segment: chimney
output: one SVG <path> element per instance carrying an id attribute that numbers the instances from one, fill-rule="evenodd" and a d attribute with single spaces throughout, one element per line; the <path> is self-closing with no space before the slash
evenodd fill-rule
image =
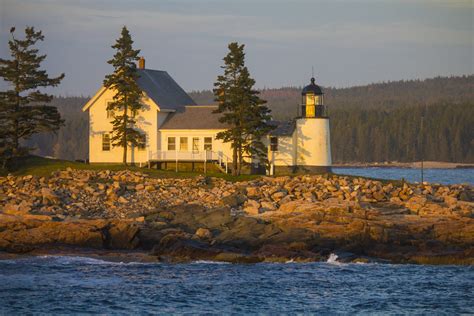
<path id="1" fill-rule="evenodd" d="M 140 57 L 139 61 L 138 62 L 138 68 L 141 69 L 145 69 L 145 61 L 144 57 Z"/>

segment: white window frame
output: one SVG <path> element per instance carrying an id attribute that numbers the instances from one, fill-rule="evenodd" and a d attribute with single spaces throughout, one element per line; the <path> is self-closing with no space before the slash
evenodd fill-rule
<path id="1" fill-rule="evenodd" d="M 144 132 L 144 134 L 142 134 L 140 138 L 141 138 L 138 143 L 137 147 L 138 151 L 145 151 L 147 146 L 147 136 Z"/>
<path id="2" fill-rule="evenodd" d="M 111 110 L 107 110 L 109 103 L 111 103 L 114 101 L 106 101 L 106 116 L 108 119 L 116 117 L 115 116 L 115 115 L 113 111 Z"/>
<path id="3" fill-rule="evenodd" d="M 187 137 L 180 137 L 179 146 L 179 151 L 183 151 L 185 152 L 189 151 L 189 142 L 188 138 L 190 137 L 185 136 Z M 182 141 L 185 140 L 185 142 Z M 184 145 L 186 146 L 183 146 Z"/>
<path id="4" fill-rule="evenodd" d="M 109 151 L 107 152 L 111 151 L 111 140 L 110 133 L 103 133 L 102 136 L 102 151 Z M 108 137 L 106 138 L 108 138 L 108 146 L 105 146 L 107 143 L 104 142 L 104 138 Z M 107 147 L 108 147 L 108 149 L 103 149 Z"/>
<path id="5" fill-rule="evenodd" d="M 177 147 L 176 146 L 176 138 L 178 137 L 172 136 L 168 136 L 167 139 L 167 150 L 170 151 L 175 151 Z M 174 143 L 170 143 L 170 139 L 173 139 L 174 141 Z M 172 145 L 175 147 L 172 149 L 170 149 L 170 145 Z"/>
<path id="6" fill-rule="evenodd" d="M 213 149 L 213 137 L 204 137 L 204 143 L 203 141 L 204 146 L 204 150 L 207 151 L 212 151 Z M 206 143 L 206 139 L 210 139 L 210 143 Z M 207 149 L 206 146 L 207 146 L 210 145 L 210 149 Z"/>
<path id="7" fill-rule="evenodd" d="M 192 137 L 192 151 L 195 152 L 199 152 L 200 150 L 200 137 Z M 197 139 L 197 145 L 195 149 L 195 142 Z"/>

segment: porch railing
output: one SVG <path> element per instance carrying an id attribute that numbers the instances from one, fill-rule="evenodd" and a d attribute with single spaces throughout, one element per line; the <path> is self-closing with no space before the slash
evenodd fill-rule
<path id="1" fill-rule="evenodd" d="M 204 169 L 206 172 L 206 166 L 207 162 L 213 162 L 217 163 L 220 168 L 225 170 L 226 174 L 228 171 L 228 165 L 230 161 L 229 157 L 219 150 L 218 152 L 212 151 L 174 151 L 158 151 L 154 152 L 150 151 L 148 153 L 148 164 L 150 167 L 150 162 L 155 161 L 159 162 L 162 161 L 172 162 L 176 162 L 176 171 L 178 171 L 178 162 L 204 162 Z"/>

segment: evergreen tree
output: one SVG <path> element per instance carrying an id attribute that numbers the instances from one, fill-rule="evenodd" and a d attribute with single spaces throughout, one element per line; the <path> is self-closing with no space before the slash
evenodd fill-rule
<path id="1" fill-rule="evenodd" d="M 232 165 L 232 175 L 240 175 L 245 156 L 259 159 L 260 162 L 267 162 L 265 145 L 261 141 L 262 137 L 268 133 L 271 128 L 267 123 L 270 118 L 270 110 L 264 104 L 267 102 L 259 98 L 259 92 L 253 88 L 255 81 L 251 78 L 245 63 L 244 45 L 233 42 L 228 45 L 229 52 L 224 59 L 224 66 L 220 66 L 224 70 L 224 74 L 219 76 L 214 86 L 214 90 L 215 99 L 219 104 L 218 109 L 214 112 L 223 114 L 219 121 L 226 123 L 230 126 L 227 130 L 217 134 L 217 138 L 230 143 L 233 150 Z"/>
<path id="2" fill-rule="evenodd" d="M 53 100 L 53 96 L 41 92 L 36 88 L 40 87 L 57 86 L 64 77 L 64 73 L 55 78 L 50 78 L 45 70 L 40 69 L 41 64 L 45 59 L 47 55 L 38 55 L 39 50 L 33 47 L 38 41 L 43 41 L 44 37 L 41 31 L 35 31 L 34 27 L 26 27 L 25 32 L 25 39 L 21 40 L 14 37 L 15 27 L 10 28 L 11 37 L 9 44 L 11 59 L 9 60 L 0 58 L 0 77 L 9 84 L 10 89 L 0 92 L 0 144 L 2 156 L 17 156 L 28 151 L 20 146 L 21 140 L 27 139 L 35 133 L 57 131 L 63 123 L 59 113 L 56 107 L 46 105 Z"/>
<path id="3" fill-rule="evenodd" d="M 136 121 L 135 116 L 143 106 L 141 102 L 142 92 L 137 83 L 138 75 L 136 67 L 136 63 L 139 59 L 138 55 L 140 51 L 132 48 L 133 41 L 127 28 L 124 26 L 121 32 L 121 36 L 112 47 L 117 51 L 112 59 L 107 62 L 114 67 L 114 72 L 106 76 L 103 84 L 107 88 L 114 90 L 116 92 L 113 98 L 113 101 L 108 104 L 107 110 L 113 112 L 114 118 L 112 122 L 113 128 L 112 133 L 111 142 L 114 147 L 123 147 L 123 164 L 127 164 L 127 146 L 137 146 L 142 139 L 143 134 L 135 128 Z"/>

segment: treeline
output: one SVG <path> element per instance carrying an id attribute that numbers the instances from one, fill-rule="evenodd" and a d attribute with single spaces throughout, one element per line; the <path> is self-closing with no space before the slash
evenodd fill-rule
<path id="1" fill-rule="evenodd" d="M 384 83 L 341 89 L 325 88 L 325 102 L 330 108 L 333 158 L 335 162 L 416 161 L 421 159 L 420 136 L 420 125 L 422 114 L 424 115 L 423 149 L 424 159 L 441 161 L 474 163 L 474 76 L 463 76 L 459 77 L 442 77 L 418 81 L 403 81 Z M 66 123 L 56 135 L 36 135 L 27 143 L 37 148 L 37 153 L 66 159 L 86 159 L 88 155 L 88 116 L 80 110 L 89 98 L 83 97 L 60 97 L 53 100 L 51 104 L 57 106 Z M 267 89 L 262 91 L 261 97 L 267 101 L 275 119 L 290 119 L 296 116 L 297 106 L 301 100 L 301 88 Z M 215 103 L 211 91 L 190 92 L 190 96 L 199 104 Z"/>
<path id="2" fill-rule="evenodd" d="M 371 162 L 394 161 L 406 162 L 423 160 L 473 163 L 474 159 L 474 102 L 455 104 L 442 103 L 425 107 L 415 106 L 401 106 L 390 110 L 384 109 L 361 110 L 347 109 L 336 109 L 331 114 L 331 130 L 333 157 L 335 162 Z M 421 124 L 423 116 L 423 132 L 421 132 Z"/>
<path id="3" fill-rule="evenodd" d="M 88 158 L 88 113 L 82 112 L 82 108 L 88 101 L 89 97 L 55 97 L 50 104 L 57 107 L 58 111 L 65 122 L 57 133 L 47 133 L 37 134 L 25 142 L 25 146 L 32 148 L 34 154 L 53 157 L 70 160 L 84 160 Z"/>
<path id="4" fill-rule="evenodd" d="M 439 77 L 429 79 L 387 82 L 347 88 L 340 88 L 322 87 L 325 94 L 325 103 L 333 110 L 342 108 L 358 110 L 363 109 L 389 109 L 404 106 L 413 106 L 417 105 L 428 106 L 442 103 L 451 104 L 458 104 L 474 101 L 474 74 L 469 76 Z M 261 97 L 267 101 L 269 106 L 272 110 L 272 114 L 275 119 L 287 119 L 293 117 L 297 112 L 298 106 L 301 102 L 301 91 L 303 87 L 286 87 L 277 89 L 265 89 L 261 91 Z M 214 97 L 211 90 L 189 92 L 190 96 L 199 104 L 212 104 Z"/>

